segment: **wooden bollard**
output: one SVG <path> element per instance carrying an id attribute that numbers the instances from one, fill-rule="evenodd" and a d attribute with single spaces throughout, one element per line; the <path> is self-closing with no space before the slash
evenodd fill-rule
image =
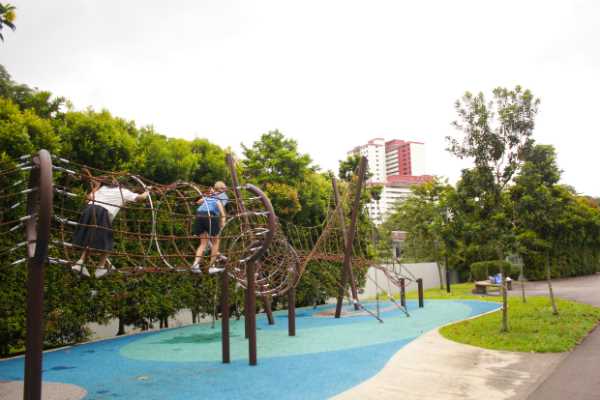
<path id="1" fill-rule="evenodd" d="M 227 271 L 221 272 L 221 312 L 222 316 L 221 320 L 222 340 L 222 363 L 230 363 L 230 342 L 229 319 L 229 309 L 230 305 L 229 298 L 229 277 Z"/>
<path id="2" fill-rule="evenodd" d="M 295 307 L 295 288 L 291 288 L 288 292 L 288 332 L 289 336 L 296 336 L 296 327 L 295 320 L 296 316 Z"/>
<path id="3" fill-rule="evenodd" d="M 423 308 L 424 306 L 423 286 L 423 282 L 422 278 L 418 278 L 420 279 L 417 279 L 418 290 L 418 294 L 419 308 Z"/>
<path id="4" fill-rule="evenodd" d="M 405 284 L 405 280 L 404 278 L 400 278 L 400 300 L 401 306 L 406 307 L 406 299 Z"/>

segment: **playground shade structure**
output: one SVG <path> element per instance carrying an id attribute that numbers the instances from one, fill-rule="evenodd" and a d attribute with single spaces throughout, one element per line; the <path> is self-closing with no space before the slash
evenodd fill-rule
<path id="1" fill-rule="evenodd" d="M 220 325 L 201 324 L 152 332 L 85 344 L 46 353 L 44 357 L 43 380 L 79 385 L 87 391 L 86 399 L 293 399 L 324 399 L 348 390 L 375 375 L 399 349 L 425 332 L 445 324 L 497 309 L 499 305 L 492 302 L 429 300 L 424 308 L 419 308 L 415 301 L 408 301 L 409 318 L 396 308 L 382 307 L 380 312 L 385 323 L 380 323 L 368 314 L 353 314 L 351 305 L 344 305 L 345 316 L 339 319 L 323 316 L 333 305 L 297 309 L 297 337 L 287 336 L 287 311 L 275 312 L 276 324 L 270 326 L 262 315 L 257 318 L 259 362 L 257 366 L 249 366 L 243 319 L 231 322 L 231 364 L 221 364 Z M 0 380 L 22 380 L 24 359 L 20 357 L 0 362 Z M 364 306 L 375 312 L 375 302 L 365 302 Z"/>

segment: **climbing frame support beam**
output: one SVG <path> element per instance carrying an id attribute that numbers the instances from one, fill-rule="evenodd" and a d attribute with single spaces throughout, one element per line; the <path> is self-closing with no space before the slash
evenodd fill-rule
<path id="1" fill-rule="evenodd" d="M 418 287 L 418 298 L 419 308 L 423 308 L 424 306 L 424 299 L 423 282 L 422 278 L 420 278 L 416 280 Z"/>
<path id="2" fill-rule="evenodd" d="M 26 228 L 28 247 L 28 262 L 26 336 L 26 345 L 24 387 L 24 400 L 40 400 L 42 396 L 42 370 L 44 326 L 43 314 L 44 296 L 44 269 L 47 258 L 53 203 L 53 182 L 52 163 L 50 153 L 42 149 L 33 160 L 35 165 L 31 172 L 29 184 L 30 189 L 35 188 L 39 190 L 29 192 L 27 204 L 28 215 L 37 214 L 37 218 L 31 218 L 27 221 Z"/>
<path id="3" fill-rule="evenodd" d="M 255 264 L 252 259 L 245 264 L 247 281 L 246 285 L 245 302 L 244 312 L 245 310 L 245 331 L 249 347 L 249 365 L 257 365 L 256 318 L 256 304 L 255 281 Z M 226 162 L 229 168 L 231 176 L 233 189 L 236 199 L 241 199 L 241 194 L 239 188 L 239 182 L 234 160 L 231 154 L 227 154 L 226 158 Z M 240 211 L 243 215 L 246 209 L 241 209 Z M 238 202 L 243 208 L 243 202 Z"/>
<path id="4" fill-rule="evenodd" d="M 339 218 L 341 227 L 344 244 L 344 251 L 347 245 L 347 231 L 345 222 L 344 211 L 340 204 L 340 197 L 339 190 L 335 176 L 332 176 L 332 184 L 334 195 L 335 206 L 337 210 L 338 215 L 336 216 Z M 346 271 L 350 280 L 351 289 L 351 293 L 354 301 L 354 306 L 355 310 L 359 310 L 358 301 L 358 292 L 351 264 L 351 257 L 348 266 L 350 267 Z M 342 280 L 344 279 L 342 275 Z M 343 287 L 345 288 L 345 284 Z M 343 293 L 342 298 L 343 300 Z"/>
<path id="5" fill-rule="evenodd" d="M 405 278 L 400 278 L 400 299 L 401 305 L 402 307 L 406 307 L 406 299 Z"/>
<path id="6" fill-rule="evenodd" d="M 355 311 L 359 309 L 358 300 L 358 295 L 355 281 L 353 275 L 351 261 L 352 261 L 353 245 L 356 232 L 358 215 L 360 210 L 360 206 L 361 196 L 367 169 L 367 157 L 361 157 L 357 172 L 357 179 L 354 200 L 352 204 L 350 226 L 345 236 L 344 257 L 343 263 L 341 283 L 338 295 L 335 314 L 335 318 L 340 318 L 344 294 L 348 280 L 350 278 L 352 295 L 354 302 Z M 336 203 L 336 208 L 341 209 Z M 337 199 L 339 202 L 339 193 Z"/>
<path id="7" fill-rule="evenodd" d="M 295 287 L 291 287 L 288 292 L 288 336 L 296 336 L 296 313 L 295 300 Z"/>
<path id="8" fill-rule="evenodd" d="M 222 319 L 221 317 L 222 353 L 222 363 L 230 363 L 230 341 L 229 318 L 230 305 L 229 296 L 229 276 L 226 270 L 221 275 L 221 311 Z"/>

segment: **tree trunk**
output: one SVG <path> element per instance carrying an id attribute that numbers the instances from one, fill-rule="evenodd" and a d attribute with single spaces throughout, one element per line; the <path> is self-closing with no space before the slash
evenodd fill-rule
<path id="1" fill-rule="evenodd" d="M 125 325 L 122 318 L 120 316 L 118 319 L 118 331 L 116 335 L 118 336 L 126 334 L 125 333 Z"/>
<path id="2" fill-rule="evenodd" d="M 520 281 L 522 298 L 522 302 L 525 303 L 527 302 L 526 298 L 525 289 L 525 283 L 524 276 L 521 272 Z"/>
<path id="3" fill-rule="evenodd" d="M 502 277 L 501 294 L 502 292 L 502 323 L 501 332 L 508 332 L 509 329 L 508 324 L 508 315 L 507 292 L 507 286 L 506 281 L 507 271 L 501 271 Z M 503 260 L 503 253 L 501 249 L 497 250 L 499 260 Z"/>
<path id="4" fill-rule="evenodd" d="M 445 267 L 445 272 L 446 278 L 445 276 L 446 286 L 446 291 L 447 293 L 451 293 L 450 284 L 450 272 L 449 267 L 448 256 L 446 252 L 444 260 L 445 259 L 444 265 Z"/>
<path id="5" fill-rule="evenodd" d="M 508 314 L 507 295 L 506 276 L 503 272 L 502 277 L 502 285 L 501 289 L 502 295 L 502 301 L 503 305 L 502 310 L 502 325 L 501 332 L 508 332 Z"/>
<path id="6" fill-rule="evenodd" d="M 192 323 L 195 324 L 197 323 L 197 312 L 196 314 L 193 310 L 191 311 L 192 315 Z"/>
<path id="7" fill-rule="evenodd" d="M 444 290 L 444 286 L 443 275 L 441 264 L 438 255 L 438 246 L 439 248 L 437 241 L 434 241 L 435 260 L 438 270 L 439 280 L 440 290 L 442 291 Z"/>
<path id="8" fill-rule="evenodd" d="M 546 262 L 546 273 L 549 292 L 553 313 L 553 315 L 558 315 L 559 313 L 556 304 L 553 292 L 552 284 L 551 280 L 550 255 L 547 255 Z"/>

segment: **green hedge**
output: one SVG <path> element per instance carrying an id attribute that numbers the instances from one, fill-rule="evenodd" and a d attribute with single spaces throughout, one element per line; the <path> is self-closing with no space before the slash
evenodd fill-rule
<path id="1" fill-rule="evenodd" d="M 552 278 L 562 278 L 580 276 L 593 274 L 600 271 L 600 261 L 598 255 L 586 249 L 574 250 L 568 253 L 565 253 L 557 257 L 553 257 L 551 261 L 551 272 Z M 546 279 L 546 256 L 539 254 L 532 253 L 523 255 L 524 267 L 524 275 L 527 280 L 542 280 Z"/>
<path id="2" fill-rule="evenodd" d="M 506 261 L 500 260 L 493 260 L 489 261 L 484 261 L 472 263 L 470 267 L 471 279 L 475 281 L 487 280 L 489 276 L 495 275 L 503 271 L 509 271 L 508 274 L 512 279 L 517 279 L 520 271 L 519 267 L 515 266 L 510 263 Z"/>

